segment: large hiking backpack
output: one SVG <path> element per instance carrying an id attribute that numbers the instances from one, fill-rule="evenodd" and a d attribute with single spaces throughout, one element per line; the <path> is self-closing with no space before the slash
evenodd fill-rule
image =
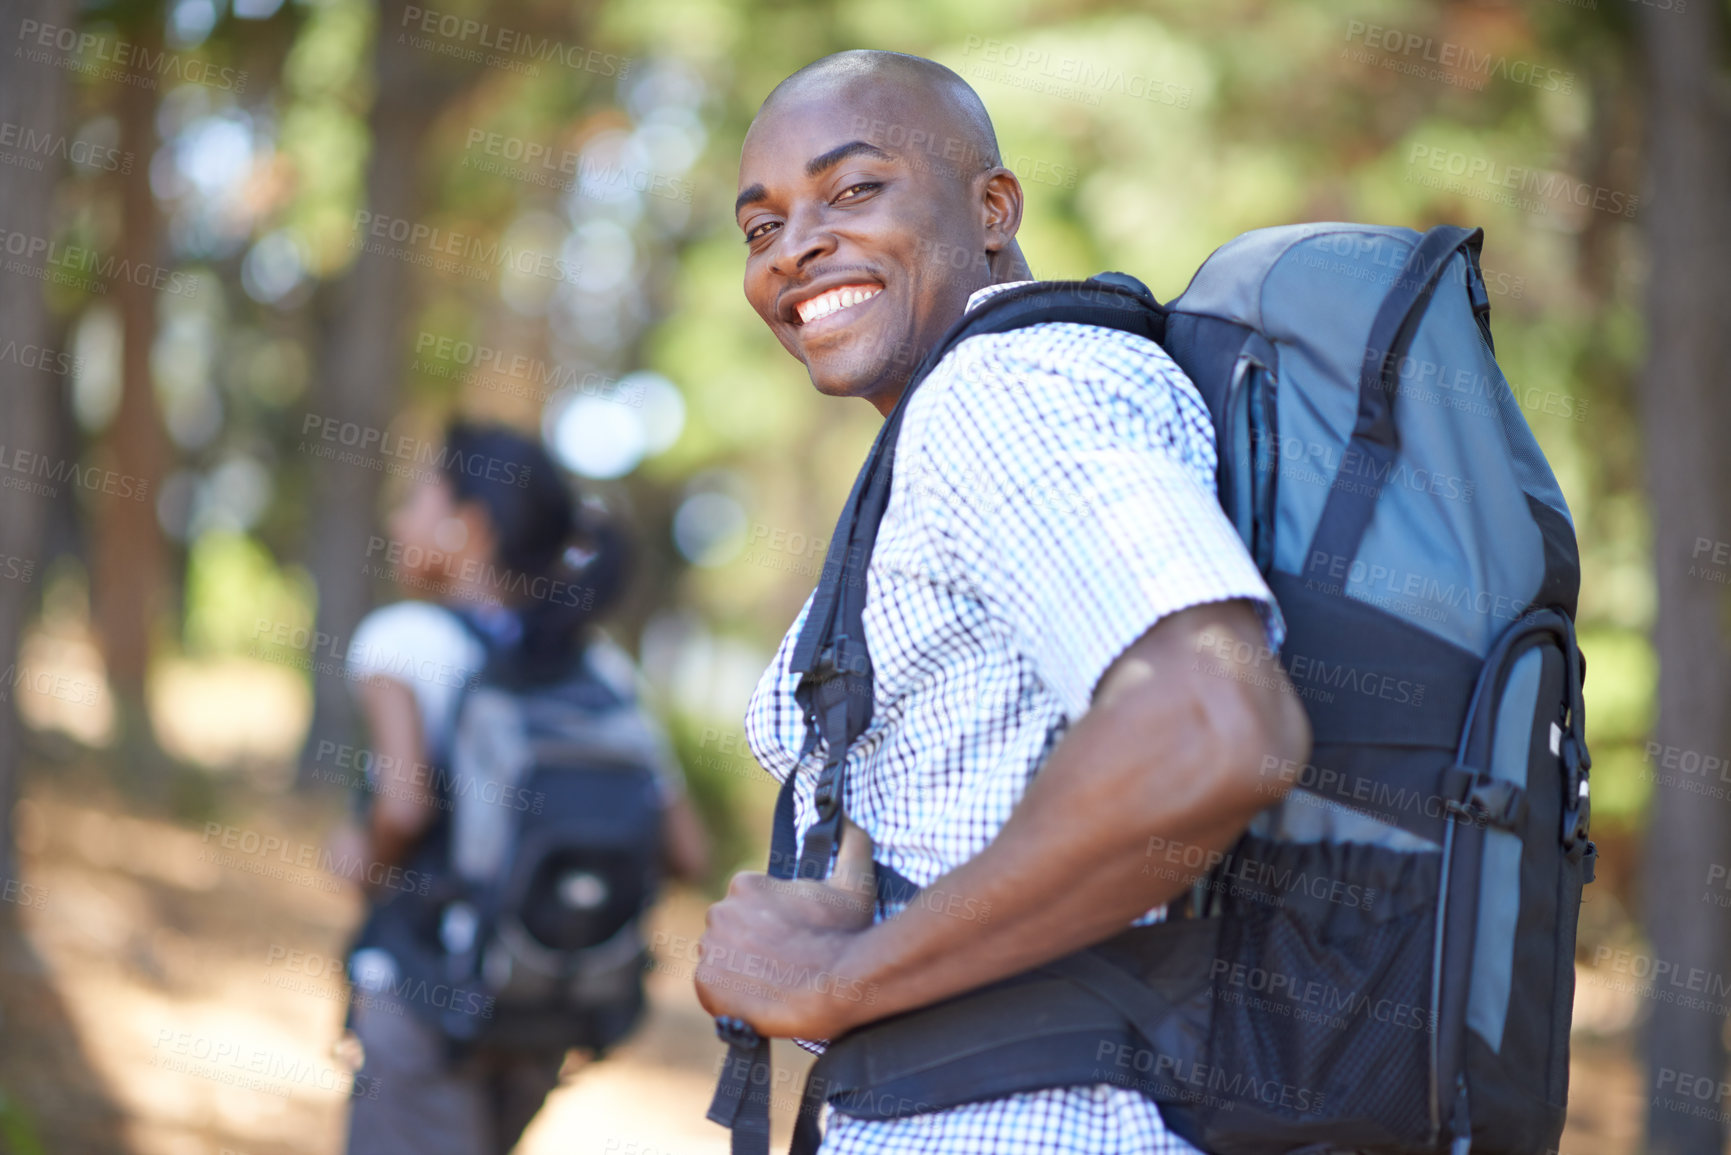
<path id="1" fill-rule="evenodd" d="M 374 908 L 351 954 L 351 976 L 362 991 L 391 994 L 412 1013 L 436 1026 L 456 1049 L 478 1045 L 539 1053 L 581 1048 L 601 1054 L 629 1033 L 644 1009 L 643 976 L 647 961 L 643 919 L 660 881 L 662 805 L 656 767 L 668 756 L 659 731 L 618 677 L 600 669 L 592 648 L 581 651 L 563 677 L 527 682 L 506 649 L 464 614 L 457 614 L 489 650 L 487 666 L 460 696 L 434 782 L 443 809 L 409 864 L 428 885 L 390 894 Z"/>
<path id="2" fill-rule="evenodd" d="M 1112 1083 L 1148 1094 L 1173 1130 L 1215 1155 L 1353 1151 L 1384 1153 L 1553 1151 L 1564 1124 L 1578 903 L 1593 870 L 1579 653 L 1573 631 L 1579 560 L 1566 504 L 1494 359 L 1477 230 L 1312 224 L 1251 231 L 1217 250 L 1168 307 L 1125 274 L 1005 289 L 963 317 L 922 362 L 869 454 L 841 517 L 793 662 L 803 706 L 826 748 L 815 796 L 818 817 L 796 857 L 788 776 L 769 868 L 778 875 L 827 876 L 843 816 L 845 749 L 870 721 L 873 683 L 862 621 L 868 560 L 888 495 L 899 419 L 920 380 L 959 341 L 1033 324 L 1068 321 L 1127 330 L 1160 343 L 1193 381 L 1215 421 L 1219 499 L 1278 600 L 1289 629 L 1279 659 L 1311 719 L 1315 750 L 1305 766 L 1266 762 L 1267 780 L 1295 786 L 1214 863 L 1151 854 L 1152 869 L 1212 867 L 1167 919 L 946 1002 L 869 1024 L 831 1043 L 810 1074 L 793 1151 L 816 1149 L 820 1106 L 881 1120 L 1045 1087 Z M 719 1022 L 732 1049 L 709 1117 L 733 1127 L 735 1155 L 766 1150 L 769 1044 L 739 1020 Z M 879 864 L 883 897 L 905 902 L 916 888 Z"/>

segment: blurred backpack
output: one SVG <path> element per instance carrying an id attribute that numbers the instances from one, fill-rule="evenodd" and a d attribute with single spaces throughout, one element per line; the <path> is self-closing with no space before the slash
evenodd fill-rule
<path id="1" fill-rule="evenodd" d="M 845 752 L 871 721 L 873 676 L 862 621 L 871 551 L 888 496 L 900 418 L 923 377 L 959 342 L 1030 325 L 1067 322 L 1117 328 L 1159 343 L 1194 383 L 1214 422 L 1219 500 L 1275 595 L 1288 627 L 1280 661 L 1311 720 L 1315 749 L 1307 765 L 1263 764 L 1266 782 L 1293 790 L 1258 816 L 1230 853 L 1178 864 L 1213 868 L 1167 918 L 999 983 L 862 1027 L 832 1042 L 811 1071 L 792 1149 L 815 1151 L 820 1107 L 878 1119 L 1054 1087 L 1113 1083 L 1153 1098 L 1171 1129 L 1214 1155 L 1267 1155 L 1347 1149 L 1384 1155 L 1555 1150 L 1565 1117 L 1576 929 L 1583 884 L 1592 878 L 1581 658 L 1573 632 L 1580 563 L 1566 503 L 1495 360 L 1476 230 L 1311 224 L 1251 231 L 1219 248 L 1169 306 L 1125 274 L 1006 288 L 964 315 L 922 361 L 868 456 L 842 514 L 791 665 L 802 675 L 798 696 L 826 751 L 797 868 L 802 878 L 828 875 L 846 799 Z M 770 1049 L 747 1025 L 718 1023 L 732 1050 L 709 1117 L 735 1129 L 736 1155 L 768 1146 L 760 1094 Z M 771 853 L 771 873 L 794 874 L 795 836 L 785 795 Z M 884 898 L 907 902 L 918 889 L 879 863 Z"/>
<path id="2" fill-rule="evenodd" d="M 372 911 L 351 953 L 350 975 L 359 992 L 393 993 L 412 1013 L 437 1026 L 454 1046 L 481 1045 L 527 1051 L 583 1048 L 600 1055 L 630 1032 L 644 1009 L 643 976 L 648 959 L 642 921 L 661 880 L 662 800 L 657 769 L 670 756 L 660 732 L 619 672 L 605 669 L 595 646 L 584 647 L 561 677 L 530 682 L 523 677 L 512 646 L 502 646 L 467 613 L 452 611 L 486 648 L 488 663 L 460 694 L 433 777 L 442 810 L 406 865 L 430 880 L 425 886 L 387 893 Z"/>

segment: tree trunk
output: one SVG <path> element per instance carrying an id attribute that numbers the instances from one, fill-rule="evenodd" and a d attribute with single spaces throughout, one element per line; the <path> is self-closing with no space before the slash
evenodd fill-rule
<path id="1" fill-rule="evenodd" d="M 323 352 L 309 416 L 350 424 L 378 435 L 399 410 L 399 384 L 406 368 L 404 324 L 413 309 L 418 267 L 383 252 L 361 249 L 343 282 L 326 302 Z M 431 125 L 469 83 L 500 83 L 500 76 L 480 77 L 436 51 L 408 43 L 418 25 L 404 20 L 408 0 L 384 0 L 380 5 L 374 56 L 378 91 L 369 118 L 371 148 L 366 177 L 366 208 L 378 218 L 418 220 L 425 201 L 419 196 L 423 141 Z M 309 565 L 318 591 L 318 633 L 334 640 L 314 658 L 324 665 L 340 664 L 356 626 L 372 604 L 371 580 L 363 570 L 369 537 L 376 532 L 381 471 L 315 457 Z M 308 787 L 319 743 L 354 741 L 358 717 L 348 681 L 339 673 L 322 672 L 314 675 L 314 713 L 300 763 L 297 783 Z M 515 31 L 581 43 L 595 6 L 584 3 L 551 3 L 539 5 L 492 5 L 477 18 L 508 22 Z M 357 230 L 357 241 L 371 239 Z"/>
<path id="2" fill-rule="evenodd" d="M 32 566 L 33 581 L 0 580 L 0 665 L 8 669 L 4 694 L 0 694 L 0 879 L 17 877 L 12 844 L 12 811 L 17 792 L 24 745 L 13 682 L 23 630 L 37 598 L 48 509 L 46 500 L 21 488 L 0 488 L 0 554 Z M 0 361 L 0 441 L 13 451 L 48 452 L 56 390 L 67 387 L 63 378 L 37 368 L 26 368 L 21 358 Z M 67 76 L 61 69 L 10 59 L 0 70 L 0 123 L 18 125 L 33 133 L 61 133 L 66 114 Z M 0 165 L 0 197 L 10 229 L 33 238 L 49 238 L 53 232 L 52 205 L 60 168 L 50 159 L 38 173 L 16 165 Z M 18 347 L 50 345 L 53 328 L 44 298 L 42 282 L 26 275 L 0 276 L 0 345 L 14 341 Z M 74 17 L 71 0 L 40 0 L 32 15 L 45 23 L 69 25 Z"/>
<path id="3" fill-rule="evenodd" d="M 320 741 L 352 742 L 357 713 L 347 680 L 329 666 L 341 662 L 354 629 L 371 604 L 371 581 L 363 569 L 369 536 L 375 532 L 381 473 L 365 466 L 314 457 L 309 565 L 318 590 L 317 627 L 321 635 L 336 640 L 315 656 L 314 715 L 304 751 L 317 751 Z M 313 390 L 312 417 L 381 432 L 397 411 L 400 379 L 405 370 L 402 335 L 415 287 L 413 266 L 382 251 L 363 247 L 329 301 L 322 361 Z M 406 0 L 386 0 L 381 4 L 374 56 L 378 91 L 369 118 L 371 149 L 366 176 L 366 209 L 380 217 L 418 220 L 418 179 L 423 139 L 450 91 L 440 75 L 439 56 L 399 40 Z M 314 760 L 303 752 L 298 779 L 305 785 Z M 356 242 L 368 239 L 358 228 Z"/>
<path id="4" fill-rule="evenodd" d="M 1731 747 L 1731 637 L 1731 591 L 1712 555 L 1731 548 L 1731 474 L 1724 447 L 1731 432 L 1726 327 L 1731 285 L 1725 258 L 1731 250 L 1731 182 L 1727 176 L 1727 118 L 1713 91 L 1723 54 L 1716 4 L 1641 9 L 1646 52 L 1648 195 L 1642 202 L 1650 259 L 1647 311 L 1649 350 L 1641 394 L 1658 592 L 1655 642 L 1660 668 L 1655 742 L 1703 757 L 1723 757 Z M 1704 900 L 1710 866 L 1731 863 L 1731 824 L 1725 803 L 1661 782 L 1654 789 L 1646 853 L 1644 915 L 1655 963 L 1676 976 L 1723 974 L 1731 943 L 1726 911 Z M 1689 1110 L 1699 1104 L 1678 1090 L 1695 1079 L 1717 1087 L 1724 1076 L 1723 1013 L 1671 1003 L 1655 997 L 1644 1039 L 1648 1078 L 1647 1151 L 1659 1155 L 1717 1155 L 1725 1149 L 1725 1125 Z M 1663 995 L 1698 990 L 1655 979 Z M 1653 766 L 1685 764 L 1682 754 Z"/>
<path id="5" fill-rule="evenodd" d="M 148 275 L 116 276 L 109 283 L 122 325 L 121 395 L 118 408 L 101 441 L 95 464 L 133 481 L 100 497 L 92 546 L 91 604 L 115 703 L 122 784 L 159 798 L 165 790 L 168 768 L 157 746 L 146 703 L 146 684 L 153 633 L 161 614 L 169 610 L 168 549 L 157 517 L 156 504 L 171 459 L 151 373 L 151 353 L 157 329 L 157 291 Z M 149 174 L 156 147 L 157 94 L 147 87 L 127 85 L 114 94 L 120 149 L 136 158 L 130 173 L 118 175 L 121 224 L 117 269 L 156 269 L 162 262 L 161 228 Z M 158 21 L 146 18 L 127 32 L 149 60 L 162 50 Z M 134 496 L 144 482 L 144 500 Z"/>

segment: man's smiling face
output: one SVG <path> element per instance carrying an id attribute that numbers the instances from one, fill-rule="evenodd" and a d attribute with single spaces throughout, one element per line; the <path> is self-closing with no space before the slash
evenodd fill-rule
<path id="1" fill-rule="evenodd" d="M 742 151 L 737 219 L 748 246 L 744 283 L 746 297 L 789 352 L 805 364 L 814 384 L 825 395 L 865 397 L 887 414 L 917 361 L 962 313 L 970 293 L 994 281 L 996 257 L 1013 239 L 1021 204 L 1019 184 L 974 142 L 978 134 L 918 83 L 893 83 L 883 76 L 816 78 L 776 94 L 754 122 Z"/>

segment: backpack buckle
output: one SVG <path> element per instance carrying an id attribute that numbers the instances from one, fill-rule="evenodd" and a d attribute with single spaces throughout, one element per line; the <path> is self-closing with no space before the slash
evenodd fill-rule
<path id="1" fill-rule="evenodd" d="M 828 817 L 838 800 L 836 789 L 835 776 L 825 772 L 819 778 L 814 787 L 813 804 L 819 814 Z"/>
<path id="2" fill-rule="evenodd" d="M 761 1037 L 756 1030 L 740 1018 L 732 1016 L 720 1016 L 715 1019 L 717 1037 L 723 1042 L 731 1047 L 753 1048 L 761 1041 Z"/>
<path id="3" fill-rule="evenodd" d="M 1568 794 L 1563 810 L 1561 836 L 1563 848 L 1571 850 L 1587 839 L 1590 821 L 1590 782 L 1581 746 L 1571 729 L 1563 734 L 1559 751 L 1564 768 Z"/>
<path id="4" fill-rule="evenodd" d="M 864 676 L 869 673 L 869 659 L 863 647 L 855 647 L 847 634 L 837 634 L 823 645 L 816 656 L 811 671 L 806 675 L 815 685 L 827 682 L 840 675 L 849 674 Z"/>
<path id="5" fill-rule="evenodd" d="M 1527 811 L 1526 792 L 1514 783 L 1500 779 L 1482 778 L 1473 774 L 1465 798 L 1448 798 L 1445 807 L 1447 812 L 1459 820 L 1481 826 L 1489 825 L 1505 831 L 1518 832 L 1525 819 Z M 1460 768 L 1463 774 L 1471 774 L 1464 768 Z"/>

